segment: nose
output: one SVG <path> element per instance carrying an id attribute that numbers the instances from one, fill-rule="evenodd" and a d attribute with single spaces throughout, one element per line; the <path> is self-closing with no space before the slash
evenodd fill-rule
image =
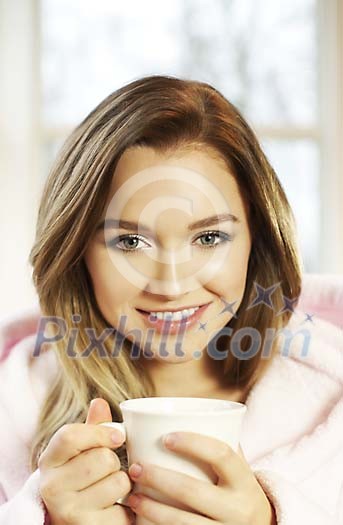
<path id="1" fill-rule="evenodd" d="M 188 292 L 192 287 L 192 275 L 189 276 L 189 268 L 186 264 L 188 268 L 188 275 L 184 276 L 183 277 L 180 266 L 185 266 L 175 261 L 175 252 L 164 250 L 163 263 L 161 260 L 155 261 L 153 276 L 149 280 L 146 287 L 146 291 L 153 294 L 162 295 L 170 300 L 176 299 L 180 296 L 182 296 Z M 196 288 L 195 283 L 193 283 L 195 288 Z"/>

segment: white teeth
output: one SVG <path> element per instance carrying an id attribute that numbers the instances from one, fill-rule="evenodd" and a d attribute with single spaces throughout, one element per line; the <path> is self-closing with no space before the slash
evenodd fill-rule
<path id="1" fill-rule="evenodd" d="M 181 311 L 175 312 L 150 312 L 150 315 L 157 317 L 158 319 L 165 320 L 175 320 L 177 321 L 190 316 L 194 314 L 195 311 L 199 309 L 199 307 L 195 307 L 197 308 L 186 309 Z"/>

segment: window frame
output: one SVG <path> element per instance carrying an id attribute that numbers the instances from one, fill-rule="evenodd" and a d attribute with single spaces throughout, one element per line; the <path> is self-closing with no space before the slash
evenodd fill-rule
<path id="1" fill-rule="evenodd" d="M 322 271 L 334 273 L 343 273 L 343 98 L 342 94 L 343 88 L 343 6 L 341 0 L 318 0 L 318 16 L 319 56 L 318 79 L 319 88 L 320 174 L 321 208 L 320 255 L 320 262 L 319 266 Z"/>
<path id="2" fill-rule="evenodd" d="M 0 318 L 18 312 L 18 309 L 30 307 L 37 302 L 36 293 L 31 280 L 31 270 L 28 260 L 29 254 L 34 238 L 42 169 L 40 164 L 42 139 L 41 135 L 40 114 L 41 103 L 40 94 L 41 79 L 39 72 L 40 42 L 39 17 L 40 7 L 39 0 L 30 0 L 23 2 L 19 0 L 0 0 L 0 112 L 1 116 L 0 147 L 1 202 L 0 213 L 1 251 L 3 255 L 0 259 L 1 290 L 0 299 Z"/>

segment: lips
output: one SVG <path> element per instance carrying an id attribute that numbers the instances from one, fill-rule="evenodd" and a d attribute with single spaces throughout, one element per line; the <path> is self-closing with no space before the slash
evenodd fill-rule
<path id="1" fill-rule="evenodd" d="M 208 303 L 201 306 L 190 316 L 186 318 L 179 320 L 163 319 L 159 319 L 149 314 L 151 313 L 143 310 L 136 309 L 139 314 L 143 319 L 146 325 L 150 328 L 155 329 L 158 333 L 165 334 L 167 333 L 172 335 L 190 328 L 197 324 L 203 314 L 208 307 L 212 303 Z M 171 309 L 167 311 L 178 311 Z M 160 310 L 154 310 L 157 311 L 162 311 Z"/>
<path id="2" fill-rule="evenodd" d="M 206 305 L 204 304 L 200 305 L 198 304 L 194 304 L 194 305 L 179 307 L 179 308 L 159 309 L 158 307 L 156 308 L 152 308 L 149 310 L 137 309 L 138 311 L 147 313 L 154 312 L 176 312 L 188 309 L 196 308 L 201 307 Z M 211 303 L 207 303 L 205 304 L 209 304 Z"/>

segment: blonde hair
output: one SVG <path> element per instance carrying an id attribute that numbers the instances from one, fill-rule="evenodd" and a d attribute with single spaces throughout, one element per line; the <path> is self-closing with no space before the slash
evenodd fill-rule
<path id="1" fill-rule="evenodd" d="M 278 316 L 262 304 L 246 310 L 255 296 L 254 281 L 265 287 L 281 282 L 273 296 L 274 307 L 278 312 L 284 305 L 282 296 L 297 298 L 301 291 L 301 262 L 297 248 L 294 217 L 283 188 L 262 150 L 254 133 L 237 109 L 219 92 L 207 83 L 168 76 L 152 75 L 135 80 L 115 91 L 99 104 L 69 136 L 58 155 L 45 184 L 40 201 L 35 240 L 29 257 L 33 270 L 33 280 L 38 296 L 42 316 L 55 316 L 64 319 L 68 334 L 73 327 L 72 314 L 81 314 L 74 352 L 81 353 L 90 344 L 84 328 L 91 327 L 100 335 L 108 325 L 97 304 L 83 256 L 104 211 L 114 171 L 119 158 L 127 148 L 138 145 L 151 147 L 163 155 L 189 148 L 205 147 L 214 151 L 226 164 L 235 178 L 246 206 L 252 240 L 245 293 L 237 314 L 227 325 L 235 332 L 245 326 L 253 327 L 260 332 L 262 349 L 267 328 L 281 329 L 287 324 L 292 312 L 288 310 Z M 108 401 L 114 421 L 122 421 L 119 403 L 126 399 L 156 395 L 153 385 L 138 361 L 130 359 L 131 342 L 124 340 L 124 350 L 116 359 L 103 359 L 93 352 L 85 359 L 70 359 L 66 353 L 66 343 L 62 340 L 51 344 L 61 366 L 42 406 L 31 450 L 30 468 L 34 472 L 40 455 L 55 432 L 65 423 L 84 422 L 91 399 L 101 397 Z M 229 351 L 223 367 L 228 386 L 251 387 L 267 368 L 269 362 L 258 352 L 250 359 L 240 360 Z M 114 334 L 102 343 L 110 355 L 113 347 Z M 126 466 L 126 452 L 124 444 L 117 452 L 123 465 Z M 249 339 L 241 340 L 241 352 L 249 350 Z M 227 342 L 227 336 L 222 335 L 222 343 Z"/>

